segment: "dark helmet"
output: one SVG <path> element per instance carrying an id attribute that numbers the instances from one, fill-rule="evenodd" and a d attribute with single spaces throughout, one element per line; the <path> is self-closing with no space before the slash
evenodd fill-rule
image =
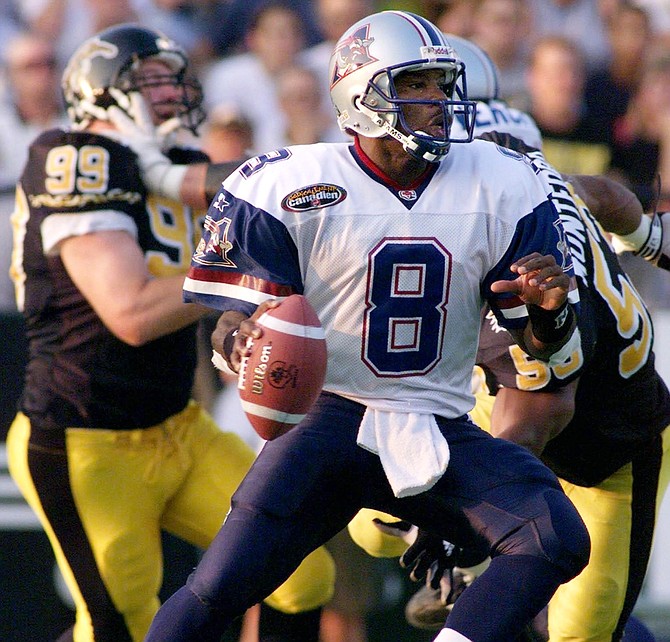
<path id="1" fill-rule="evenodd" d="M 181 99 L 177 112 L 184 126 L 194 132 L 205 117 L 202 107 L 202 89 L 190 68 L 188 57 L 182 48 L 169 38 L 157 31 L 132 24 L 121 24 L 105 30 L 86 40 L 74 53 L 64 71 L 61 83 L 70 119 L 75 127 L 83 128 L 93 119 L 108 120 L 107 108 L 116 105 L 131 116 L 128 94 L 150 85 L 167 83 L 165 76 L 143 82 L 138 73 L 140 61 L 151 57 L 167 64 L 172 71 L 169 83 L 180 88 Z"/>

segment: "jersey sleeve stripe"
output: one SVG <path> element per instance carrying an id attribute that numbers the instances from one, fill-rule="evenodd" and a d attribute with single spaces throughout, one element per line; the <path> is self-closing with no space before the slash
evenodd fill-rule
<path id="1" fill-rule="evenodd" d="M 188 297 L 187 300 L 193 302 L 200 302 L 197 295 L 212 296 L 226 298 L 237 299 L 258 305 L 267 300 L 278 298 L 275 295 L 238 285 L 233 284 L 212 282 L 196 280 L 186 277 L 183 288 L 185 293 L 196 295 L 195 297 Z"/>
<path id="2" fill-rule="evenodd" d="M 224 286 L 228 285 L 237 286 L 247 289 L 254 290 L 272 297 L 286 297 L 297 292 L 295 289 L 289 285 L 279 283 L 265 279 L 238 272 L 200 268 L 192 266 L 189 270 L 187 277 L 188 282 L 193 283 L 209 284 L 207 291 L 209 293 L 216 293 L 217 286 Z"/>

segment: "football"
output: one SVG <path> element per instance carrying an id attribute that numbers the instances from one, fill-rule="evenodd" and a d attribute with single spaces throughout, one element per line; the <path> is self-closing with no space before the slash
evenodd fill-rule
<path id="1" fill-rule="evenodd" d="M 278 307 L 272 308 L 260 316 L 256 323 L 263 327 L 263 335 L 257 340 L 249 339 L 250 355 L 244 359 L 239 370 L 238 383 L 239 395 L 244 410 L 255 431 L 265 440 L 272 440 L 287 432 L 304 418 L 320 393 L 325 379 L 327 360 L 327 350 L 324 332 L 316 313 L 304 296 L 295 294 L 284 299 Z"/>

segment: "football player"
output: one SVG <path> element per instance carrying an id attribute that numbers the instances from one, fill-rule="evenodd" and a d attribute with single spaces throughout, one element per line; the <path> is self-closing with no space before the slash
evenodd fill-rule
<path id="1" fill-rule="evenodd" d="M 76 606 L 76 624 L 59 639 L 77 642 L 143 640 L 157 608 L 162 576 L 161 528 L 205 549 L 212 541 L 230 506 L 230 497 L 255 458 L 254 452 L 233 433 L 223 433 L 191 395 L 196 363 L 196 323 L 208 309 L 182 301 L 182 284 L 192 254 L 202 212 L 193 211 L 178 200 L 153 193 L 140 178 L 136 156 L 110 120 L 110 113 L 136 114 L 132 97 L 142 95 L 153 125 L 195 131 L 202 119 L 201 94 L 183 50 L 160 33 L 133 25 L 119 25 L 86 40 L 72 56 L 62 81 L 72 127 L 46 131 L 31 144 L 28 161 L 16 190 L 15 243 L 12 271 L 19 306 L 25 316 L 30 352 L 21 407 L 8 435 L 9 468 L 21 491 L 41 520 Z M 317 641 L 320 609 L 331 597 L 335 570 L 327 551 L 319 548 L 261 608 L 261 640 Z M 191 148 L 169 142 L 175 135 L 165 138 L 167 156 L 177 162 L 206 161 L 205 155 Z"/>
<path id="2" fill-rule="evenodd" d="M 329 358 L 325 389 L 305 421 L 266 444 L 234 496 L 230 514 L 189 580 L 159 609 L 146 641 L 215 641 L 236 617 L 282 582 L 308 553 L 341 530 L 362 506 L 385 510 L 460 543 L 475 539 L 491 552 L 492 563 L 454 608 L 439 642 L 498 642 L 509 639 L 545 605 L 558 586 L 578 574 L 588 560 L 589 541 L 583 524 L 552 473 L 527 450 L 508 441 L 493 438 L 466 419 L 473 402 L 469 384 L 476 351 L 481 304 L 487 299 L 500 322 L 528 352 L 547 364 L 558 363 L 579 349 L 571 260 L 557 213 L 526 157 L 479 140 L 458 146 L 450 135 L 451 111 L 458 108 L 471 123 L 474 104 L 455 93 L 463 78 L 463 65 L 438 29 L 425 19 L 403 11 L 384 11 L 357 22 L 339 39 L 330 62 L 331 94 L 341 128 L 353 135 L 353 143 L 321 143 L 269 151 L 241 165 L 226 181 L 210 207 L 204 233 L 185 283 L 185 298 L 223 311 L 212 339 L 220 357 L 237 370 L 247 342 L 263 332 L 254 320 L 276 299 L 295 292 L 304 294 L 319 315 L 327 339 Z"/>
<path id="3" fill-rule="evenodd" d="M 536 169 L 548 179 L 570 243 L 580 290 L 582 349 L 563 364 L 548 367 L 519 350 L 490 313 L 483 315 L 477 359 L 477 403 L 471 417 L 490 433 L 524 445 L 557 472 L 563 486 L 587 525 L 593 546 L 588 566 L 578 577 L 561 586 L 549 604 L 548 625 L 550 642 L 573 640 L 619 642 L 641 589 L 649 558 L 655 519 L 670 478 L 670 394 L 654 366 L 653 329 L 648 311 L 622 269 L 592 213 L 610 225 L 622 225 L 622 214 L 629 216 L 626 226 L 643 219 L 636 229 L 643 255 L 652 260 L 661 257 L 661 219 L 643 216 L 641 205 L 622 188 L 608 195 L 609 182 L 597 177 L 573 177 L 574 187 L 549 166 L 538 149 L 531 128 L 527 143 L 505 139 L 530 157 Z M 478 98 L 492 97 L 496 69 L 486 55 L 474 44 L 461 40 L 455 45 L 468 70 L 469 87 Z M 371 528 L 370 518 L 392 523 L 388 516 L 360 513 L 349 527 L 354 539 L 375 555 L 397 555 L 400 543 Z M 425 588 L 408 605 L 408 619 L 437 628 L 450 609 L 445 591 Z M 496 123 L 485 122 L 477 133 L 485 136 L 490 127 L 520 133 L 516 123 L 499 118 Z"/>

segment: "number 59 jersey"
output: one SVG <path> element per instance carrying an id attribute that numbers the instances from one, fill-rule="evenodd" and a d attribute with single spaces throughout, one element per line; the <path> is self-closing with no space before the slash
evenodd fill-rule
<path id="1" fill-rule="evenodd" d="M 31 349 L 21 408 L 36 426 L 47 428 L 70 426 L 132 429 L 154 425 L 185 406 L 190 396 L 195 360 L 195 328 L 188 328 L 135 348 L 119 340 L 108 330 L 70 278 L 59 255 L 59 244 L 68 237 L 106 230 L 124 230 L 134 237 L 144 253 L 149 271 L 157 277 L 186 273 L 195 244 L 196 214 L 179 203 L 148 193 L 142 181 L 134 152 L 108 137 L 91 133 L 53 129 L 42 134 L 31 144 L 27 163 L 17 188 L 13 218 L 14 240 L 12 271 L 19 307 L 24 314 Z M 174 150 L 182 163 L 207 158 L 194 150 Z M 174 368 L 175 359 L 184 367 Z"/>
<path id="2" fill-rule="evenodd" d="M 525 157 L 481 140 L 465 145 L 454 145 L 442 163 L 431 166 L 416 184 L 403 188 L 379 173 L 356 144 L 321 144 L 283 149 L 249 160 L 227 179 L 209 209 L 203 237 L 195 253 L 185 285 L 185 298 L 222 310 L 233 309 L 251 313 L 261 301 L 297 292 L 305 295 L 318 314 L 325 331 L 330 358 L 324 389 L 384 410 L 461 416 L 474 405 L 469 385 L 478 337 L 480 308 L 487 298 L 505 327 L 525 327 L 527 309 L 517 297 L 493 294 L 489 286 L 495 280 L 517 278 L 508 269 L 515 259 L 535 251 L 549 253 L 569 272 L 570 258 L 555 208 L 547 200 L 545 186 L 536 176 Z"/>
<path id="3" fill-rule="evenodd" d="M 579 377 L 574 416 L 562 433 L 548 443 L 542 458 L 559 476 L 574 484 L 590 486 L 600 483 L 629 461 L 670 423 L 670 394 L 654 366 L 652 321 L 647 308 L 618 262 L 601 227 L 572 188 L 546 161 L 540 152 L 531 152 L 528 156 L 549 182 L 570 246 L 580 294 L 580 313 L 578 321 L 581 335 L 581 349 L 560 365 L 551 367 L 534 359 L 519 349 L 490 313 L 483 319 L 477 362 L 484 371 L 488 388 L 492 395 L 501 386 L 532 392 L 552 391 Z"/>

